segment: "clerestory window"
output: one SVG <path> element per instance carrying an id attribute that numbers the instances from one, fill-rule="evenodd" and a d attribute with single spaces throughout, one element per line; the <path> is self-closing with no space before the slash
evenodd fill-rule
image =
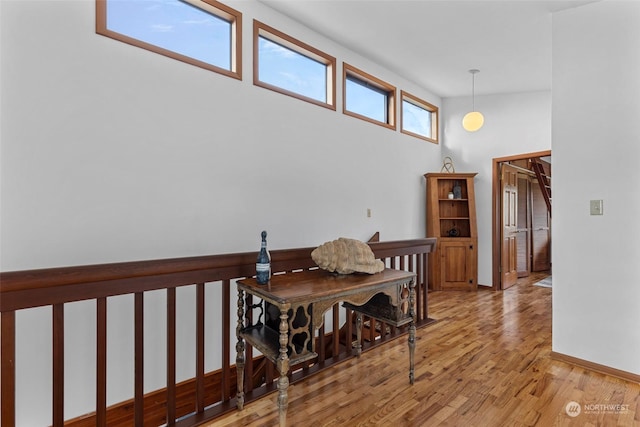
<path id="1" fill-rule="evenodd" d="M 258 21 L 254 21 L 254 85 L 262 87 L 331 109 L 335 110 L 335 58 Z"/>
<path id="2" fill-rule="evenodd" d="M 412 136 L 426 140 L 433 143 L 438 143 L 438 107 L 435 106 L 423 100 L 404 91 L 401 91 L 402 108 L 401 111 L 401 132 Z"/>
<path id="3" fill-rule="evenodd" d="M 396 129 L 395 120 L 395 106 L 396 88 L 389 84 L 348 64 L 343 63 L 343 88 L 344 94 L 343 113 L 355 117 L 384 126 L 391 129 Z"/>
<path id="4" fill-rule="evenodd" d="M 172 58 L 241 80 L 241 35 L 242 17 L 241 13 L 215 0 L 96 0 L 96 30 L 99 34 Z"/>

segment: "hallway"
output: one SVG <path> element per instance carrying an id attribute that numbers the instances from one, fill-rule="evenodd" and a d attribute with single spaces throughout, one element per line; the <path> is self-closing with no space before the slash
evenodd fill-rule
<path id="1" fill-rule="evenodd" d="M 481 290 L 477 292 L 434 292 L 429 294 L 431 316 L 439 321 L 434 325 L 418 330 L 416 352 L 416 382 L 410 387 L 407 377 L 408 349 L 403 337 L 373 351 L 365 352 L 360 360 L 352 360 L 289 387 L 288 425 L 357 426 L 539 426 L 566 425 L 570 426 L 601 425 L 640 426 L 640 386 L 551 359 L 551 288 L 532 285 L 545 277 L 547 273 L 534 273 L 504 292 Z M 243 412 L 233 412 L 209 425 L 214 426 L 277 426 L 276 394 L 272 394 L 246 406 Z M 570 402 L 579 403 L 582 413 L 571 418 L 565 409 Z M 615 410 L 603 405 L 620 404 Z"/>

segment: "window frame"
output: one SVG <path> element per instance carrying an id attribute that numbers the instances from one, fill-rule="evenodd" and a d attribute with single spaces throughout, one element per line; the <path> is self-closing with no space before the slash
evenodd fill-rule
<path id="1" fill-rule="evenodd" d="M 422 99 L 403 90 L 402 89 L 400 99 L 400 132 L 435 144 L 439 144 L 439 108 L 436 106 Z M 403 102 L 406 101 L 418 107 L 430 112 L 432 114 L 431 121 L 431 137 L 429 137 L 404 129 L 404 124 L 403 120 L 404 112 Z"/>
<path id="2" fill-rule="evenodd" d="M 254 85 L 333 110 L 336 111 L 336 58 L 280 31 L 260 21 L 254 19 L 253 24 L 253 81 Z M 326 80 L 326 92 L 327 102 L 323 102 L 260 80 L 259 77 L 259 44 L 260 36 L 285 48 L 323 64 L 327 67 Z"/>
<path id="3" fill-rule="evenodd" d="M 358 118 L 384 127 L 389 129 L 396 130 L 396 87 L 355 67 L 343 62 L 343 114 Z M 353 79 L 362 81 L 367 86 L 371 86 L 375 89 L 387 95 L 387 122 L 379 121 L 347 109 L 347 80 L 349 76 Z"/>
<path id="4" fill-rule="evenodd" d="M 242 81 L 242 13 L 226 5 L 215 0 L 180 0 L 217 17 L 229 22 L 231 26 L 231 65 L 230 70 L 172 51 L 109 29 L 107 25 L 107 4 L 109 0 L 96 0 L 96 33 L 176 60 L 234 78 Z"/>

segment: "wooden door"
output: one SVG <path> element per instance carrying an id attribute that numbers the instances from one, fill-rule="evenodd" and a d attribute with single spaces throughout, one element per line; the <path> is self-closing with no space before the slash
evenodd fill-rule
<path id="1" fill-rule="evenodd" d="M 501 171 L 502 212 L 502 228 L 501 271 L 501 279 L 502 289 L 506 289 L 515 284 L 518 276 L 517 271 L 517 213 L 518 201 L 517 170 L 507 164 L 502 164 Z"/>
<path id="2" fill-rule="evenodd" d="M 531 190 L 532 196 L 531 200 L 532 206 L 532 271 L 545 271 L 551 269 L 551 251 L 550 218 L 547 206 L 543 195 L 538 183 L 534 181 L 531 186 Z"/>

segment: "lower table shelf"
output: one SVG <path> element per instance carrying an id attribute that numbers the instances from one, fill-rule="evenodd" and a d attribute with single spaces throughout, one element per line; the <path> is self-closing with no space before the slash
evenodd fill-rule
<path id="1" fill-rule="evenodd" d="M 352 310 L 394 326 L 401 326 L 410 323 L 413 319 L 408 312 L 403 312 L 403 306 L 395 307 L 388 303 L 389 296 L 382 294 L 377 294 L 368 302 L 362 305 L 356 305 L 345 302 L 343 306 Z"/>
<path id="2" fill-rule="evenodd" d="M 280 333 L 269 327 L 264 325 L 255 325 L 242 330 L 241 335 L 245 340 L 270 360 L 275 363 L 280 354 L 280 347 L 279 343 Z M 317 357 L 317 353 L 309 351 L 305 351 L 303 346 L 294 344 L 295 354 L 291 351 L 290 347 L 287 355 L 291 364 L 295 364 L 301 362 Z"/>

